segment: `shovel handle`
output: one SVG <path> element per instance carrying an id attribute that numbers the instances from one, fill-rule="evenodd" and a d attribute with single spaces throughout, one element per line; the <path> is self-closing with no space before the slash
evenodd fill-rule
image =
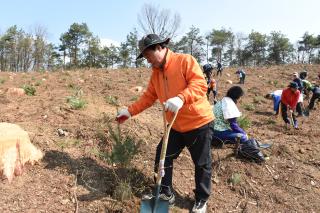
<path id="1" fill-rule="evenodd" d="M 291 109 L 290 112 L 290 122 L 293 127 L 294 127 L 293 113 L 294 113 Z"/>
<path id="2" fill-rule="evenodd" d="M 164 107 L 162 104 L 163 110 L 163 114 L 164 126 L 165 130 L 162 143 L 161 151 L 159 163 L 156 184 L 160 186 L 162 178 L 162 177 L 164 174 L 164 164 L 166 155 L 168 140 L 170 131 L 173 124 L 177 116 L 178 112 L 175 112 L 173 118 L 167 128 L 166 121 L 166 114 L 164 108 Z"/>

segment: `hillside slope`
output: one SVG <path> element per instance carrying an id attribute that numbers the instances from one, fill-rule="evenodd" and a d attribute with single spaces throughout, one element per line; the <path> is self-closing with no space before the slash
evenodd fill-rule
<path id="1" fill-rule="evenodd" d="M 0 122 L 8 122 L 18 124 L 29 132 L 32 142 L 46 154 L 40 165 L 26 168 L 23 175 L 15 178 L 11 184 L 4 180 L 0 181 L 0 212 L 74 212 L 77 207 L 80 212 L 138 212 L 141 195 L 152 185 L 152 172 L 155 149 L 163 131 L 161 108 L 158 103 L 144 112 L 134 117 L 121 126 L 122 130 L 142 141 L 140 154 L 134 159 L 132 167 L 123 169 L 111 165 L 101 158 L 101 153 L 111 150 L 111 140 L 107 124 L 115 126 L 114 117 L 117 109 L 112 103 L 113 97 L 117 97 L 121 106 L 125 106 L 137 99 L 141 93 L 132 88 L 136 86 L 146 87 L 151 72 L 146 69 L 129 69 L 125 70 L 84 70 L 47 73 L 10 73 L 0 72 Z M 300 65 L 285 65 L 257 68 L 248 68 L 246 82 L 243 87 L 246 93 L 239 106 L 240 110 L 251 120 L 252 126 L 248 131 L 249 135 L 263 142 L 273 142 L 272 148 L 263 152 L 269 156 L 269 161 L 260 165 L 233 157 L 232 145 L 212 150 L 214 161 L 213 165 L 212 194 L 209 203 L 209 212 L 320 212 L 320 131 L 318 127 L 320 120 L 319 108 L 311 113 L 310 118 L 298 118 L 300 130 L 285 130 L 282 120 L 272 116 L 272 103 L 262 97 L 269 92 L 286 87 L 291 78 L 292 71 L 301 71 L 305 66 Z M 177 195 L 177 203 L 171 212 L 187 212 L 192 205 L 194 183 L 192 162 L 189 154 L 185 149 L 176 161 L 174 171 L 174 184 Z M 115 198 L 115 186 L 119 177 L 126 177 L 132 187 L 133 197 L 125 202 Z M 231 85 L 226 83 L 226 79 L 237 83 L 236 69 L 225 68 L 222 78 L 218 80 L 218 98 L 222 97 Z M 36 89 L 35 96 L 16 96 L 7 94 L 8 88 L 19 87 L 33 84 Z M 71 108 L 66 98 L 79 93 L 87 103 L 86 108 L 77 110 Z M 320 66 L 306 66 L 309 73 L 309 80 L 315 80 Z M 66 136 L 59 136 L 58 128 L 64 132 Z M 237 182 L 232 177 L 238 176 Z"/>

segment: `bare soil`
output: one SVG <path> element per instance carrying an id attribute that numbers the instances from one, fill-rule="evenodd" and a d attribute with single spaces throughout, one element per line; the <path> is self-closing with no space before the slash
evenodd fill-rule
<path id="1" fill-rule="evenodd" d="M 142 141 L 139 154 L 135 157 L 130 167 L 122 168 L 110 164 L 103 157 L 103 153 L 110 151 L 112 147 L 112 141 L 106 123 L 115 126 L 114 118 L 117 109 L 110 101 L 110 96 L 117 97 L 121 106 L 129 105 L 142 94 L 131 88 L 138 86 L 146 87 L 150 74 L 149 69 L 128 69 L 126 70 L 88 70 L 49 72 L 15 73 L 0 72 L 0 97 L 0 122 L 8 122 L 18 124 L 29 132 L 32 142 L 46 154 L 38 165 L 26 167 L 22 176 L 16 177 L 10 185 L 6 179 L 0 180 L 0 212 L 139 212 L 140 198 L 153 185 L 152 172 L 155 150 L 163 132 L 161 108 L 158 103 L 120 126 L 125 134 L 129 134 Z M 270 158 L 265 163 L 260 164 L 236 158 L 233 153 L 233 146 L 228 146 L 212 150 L 213 159 L 212 194 L 209 201 L 208 212 L 320 212 L 320 135 L 319 124 L 320 120 L 319 105 L 315 111 L 311 111 L 310 117 L 304 118 L 298 117 L 300 130 L 285 129 L 282 120 L 272 115 L 272 102 L 262 97 L 269 92 L 286 87 L 291 79 L 292 73 L 306 68 L 309 72 L 309 81 L 316 81 L 316 75 L 320 70 L 320 66 L 284 65 L 267 67 L 246 68 L 247 78 L 244 87 L 246 94 L 239 106 L 240 110 L 251 120 L 252 126 L 248 130 L 249 135 L 262 142 L 273 143 L 272 148 L 263 150 L 264 154 Z M 188 212 L 193 204 L 194 174 L 192 161 L 188 152 L 185 149 L 175 162 L 174 175 L 174 185 L 177 197 L 176 205 L 170 212 Z M 225 80 L 238 81 L 234 68 L 226 68 L 218 82 L 218 97 L 222 99 L 230 85 Z M 6 93 L 8 88 L 19 87 L 25 84 L 33 84 L 37 90 L 35 96 L 11 96 Z M 81 90 L 87 103 L 86 108 L 77 110 L 72 109 L 66 98 Z M 131 187 L 132 197 L 125 201 L 117 196 L 118 184 L 120 180 L 125 180 Z M 61 129 L 68 134 L 59 137 L 58 129 Z"/>

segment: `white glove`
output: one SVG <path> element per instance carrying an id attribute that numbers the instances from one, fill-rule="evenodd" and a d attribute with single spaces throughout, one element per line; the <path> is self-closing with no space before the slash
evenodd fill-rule
<path id="1" fill-rule="evenodd" d="M 116 117 L 116 121 L 120 123 L 120 124 L 127 120 L 127 119 L 131 117 L 131 115 L 128 110 L 129 109 L 121 109 L 118 113 Z"/>
<path id="2" fill-rule="evenodd" d="M 164 103 L 165 109 L 166 112 L 168 110 L 175 113 L 183 106 L 183 100 L 182 102 L 181 98 L 177 97 L 174 97 L 169 99 Z"/>
<path id="3" fill-rule="evenodd" d="M 246 140 L 246 141 L 249 140 L 248 134 L 245 134 Z"/>

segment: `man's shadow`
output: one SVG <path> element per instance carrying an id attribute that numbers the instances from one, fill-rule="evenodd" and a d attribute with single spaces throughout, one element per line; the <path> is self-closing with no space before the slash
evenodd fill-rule
<path id="1" fill-rule="evenodd" d="M 68 173 L 77 176 L 77 185 L 81 185 L 90 192 L 87 194 L 78 196 L 78 201 L 90 201 L 99 200 L 105 197 L 113 197 L 116 189 L 116 185 L 120 178 L 124 178 L 131 186 L 133 195 L 139 198 L 148 191 L 155 186 L 154 185 L 153 179 L 145 176 L 142 172 L 135 168 L 119 168 L 111 169 L 101 165 L 94 159 L 87 157 L 77 159 L 73 159 L 68 153 L 54 150 L 46 151 L 43 161 L 48 164 L 44 167 L 47 169 L 54 169 L 58 168 L 65 169 Z M 181 196 L 177 191 L 176 194 L 176 200 L 175 205 L 181 208 L 190 208 L 191 198 Z"/>

